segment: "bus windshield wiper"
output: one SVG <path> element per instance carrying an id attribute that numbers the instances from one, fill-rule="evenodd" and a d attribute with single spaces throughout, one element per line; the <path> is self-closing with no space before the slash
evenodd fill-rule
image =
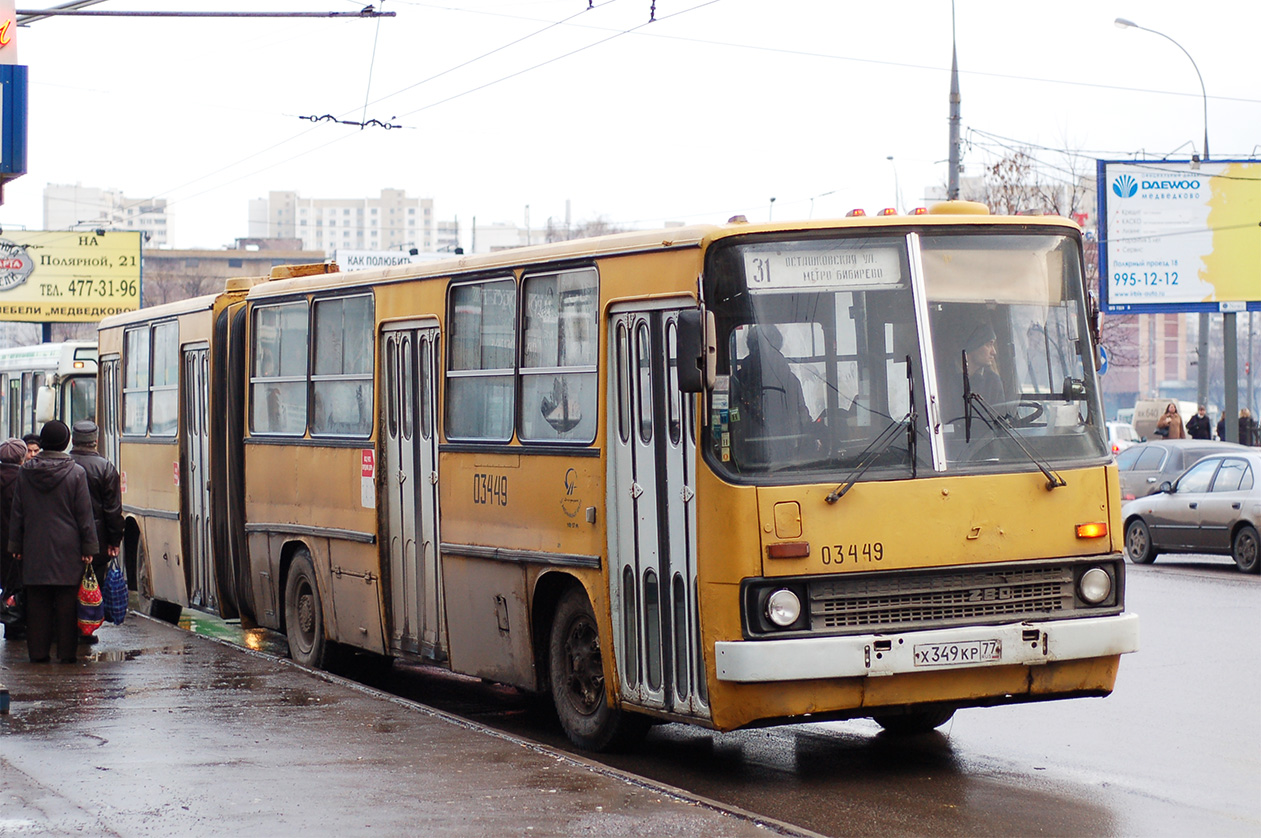
<path id="1" fill-rule="evenodd" d="M 830 505 L 845 495 L 874 463 L 878 456 L 888 451 L 899 431 L 905 427 L 907 431 L 908 452 L 911 462 L 912 478 L 917 477 L 917 438 L 915 426 L 916 413 L 915 408 L 912 363 L 909 354 L 906 358 L 908 384 L 910 397 L 908 413 L 900 419 L 893 421 L 866 447 L 860 455 L 858 463 L 844 481 L 824 498 Z"/>
<path id="2" fill-rule="evenodd" d="M 1007 418 L 998 413 L 980 394 L 965 391 L 965 400 L 969 406 L 974 402 L 982 420 L 991 428 L 996 427 L 1004 432 L 1019 448 L 1031 462 L 1035 464 L 1047 479 L 1046 487 L 1048 491 L 1067 485 L 1064 479 L 1046 463 L 1035 455 L 1024 443 Z"/>

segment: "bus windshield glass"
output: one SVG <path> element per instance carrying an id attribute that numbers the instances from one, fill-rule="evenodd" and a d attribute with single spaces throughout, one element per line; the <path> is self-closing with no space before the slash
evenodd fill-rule
<path id="1" fill-rule="evenodd" d="M 709 297 L 718 325 L 719 377 L 711 400 L 710 453 L 726 472 L 742 475 L 819 473 L 819 477 L 858 466 L 870 455 L 869 476 L 910 477 L 914 455 L 922 467 L 931 469 L 928 447 L 912 445 L 910 417 L 913 400 L 922 406 L 924 390 L 907 248 L 904 236 L 755 242 L 721 249 L 713 254 L 707 277 L 714 285 Z"/>
<path id="2" fill-rule="evenodd" d="M 1029 462 L 1029 452 L 1053 465 L 1107 457 L 1086 318 L 1079 259 L 1075 243 L 1063 235 L 923 235 L 920 244 L 934 355 L 945 461 L 949 469 L 1016 467 Z"/>
<path id="3" fill-rule="evenodd" d="M 714 248 L 706 266 L 706 297 L 718 325 L 718 379 L 710 398 L 706 453 L 717 469 L 737 480 L 780 483 L 789 480 L 890 479 L 944 472 L 1037 470 L 1036 458 L 1053 465 L 1105 457 L 1076 243 L 1065 235 L 987 231 L 983 234 L 924 232 L 784 240 L 742 240 Z"/>

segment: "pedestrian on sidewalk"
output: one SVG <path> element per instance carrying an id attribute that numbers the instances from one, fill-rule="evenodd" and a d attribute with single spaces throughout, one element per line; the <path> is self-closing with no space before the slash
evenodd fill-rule
<path id="1" fill-rule="evenodd" d="M 75 663 L 77 648 L 77 592 L 85 567 L 99 550 L 86 472 L 64 452 L 70 440 L 70 429 L 60 420 L 49 420 L 40 432 L 40 454 L 23 465 L 17 477 L 8 537 L 8 548 L 21 563 L 27 603 L 28 656 L 32 662 L 48 662 L 54 640 L 62 663 Z"/>
<path id="2" fill-rule="evenodd" d="M 33 433 L 28 433 L 22 437 L 27 449 L 25 460 L 31 459 L 38 455 L 40 451 L 40 438 L 39 434 Z"/>
<path id="3" fill-rule="evenodd" d="M 1185 427 L 1188 435 L 1191 439 L 1211 440 L 1212 436 L 1212 426 L 1204 405 L 1199 405 L 1196 414 L 1187 420 Z"/>
<path id="4" fill-rule="evenodd" d="M 121 505 L 120 478 L 118 471 L 97 449 L 99 433 L 97 425 L 92 420 L 81 420 L 73 425 L 70 457 L 83 468 L 87 476 L 99 551 L 93 558 L 93 570 L 98 581 L 103 583 L 111 559 L 118 556 L 124 530 L 124 521 Z M 95 644 L 98 640 L 96 634 L 79 636 L 80 643 Z"/>
<path id="5" fill-rule="evenodd" d="M 27 446 L 21 439 L 12 438 L 0 444 L 0 585 L 6 598 L 21 590 L 22 584 L 20 563 L 13 557 L 8 549 L 8 531 L 14 493 L 18 472 L 27 455 Z M 26 636 L 25 621 L 18 623 L 9 623 L 4 626 L 4 636 L 6 640 L 21 640 Z"/>

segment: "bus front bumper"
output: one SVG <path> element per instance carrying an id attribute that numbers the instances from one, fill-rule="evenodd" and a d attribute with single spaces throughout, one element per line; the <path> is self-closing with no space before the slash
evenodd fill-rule
<path id="1" fill-rule="evenodd" d="M 1008 625 L 975 626 L 897 633 L 773 640 L 715 642 L 717 676 L 720 681 L 752 683 L 879 676 L 992 666 L 1031 665 L 1105 657 L 1138 650 L 1138 615 L 1122 614 L 1113 616 L 1055 621 L 1032 621 Z"/>

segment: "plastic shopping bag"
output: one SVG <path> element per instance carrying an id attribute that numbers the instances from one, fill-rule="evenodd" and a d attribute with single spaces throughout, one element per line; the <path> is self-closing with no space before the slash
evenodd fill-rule
<path id="1" fill-rule="evenodd" d="M 128 609 L 128 591 L 125 577 L 119 565 L 119 559 L 115 558 L 110 561 L 105 578 L 102 593 L 105 619 L 115 625 L 120 625 L 124 622 Z"/>
<path id="2" fill-rule="evenodd" d="M 91 636 L 104 622 L 104 606 L 101 592 L 91 564 L 87 562 L 78 593 L 78 604 L 77 609 L 79 630 L 82 635 Z"/>

